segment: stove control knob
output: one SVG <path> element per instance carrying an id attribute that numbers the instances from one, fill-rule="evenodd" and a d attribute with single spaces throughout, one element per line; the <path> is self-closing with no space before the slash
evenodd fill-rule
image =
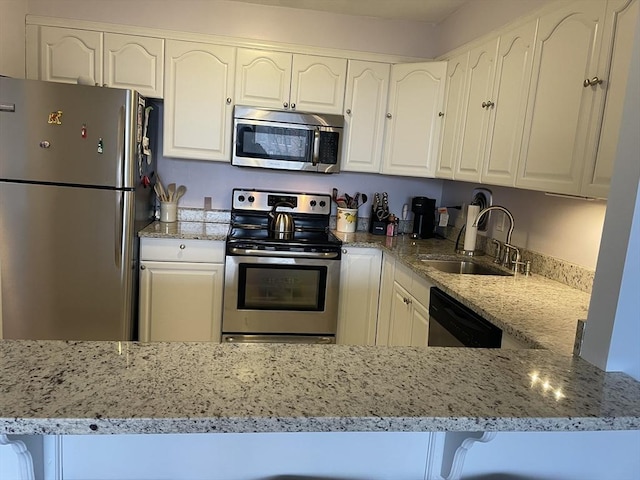
<path id="1" fill-rule="evenodd" d="M 319 206 L 324 208 L 326 206 L 326 202 L 324 201 L 320 201 L 320 202 Z"/>
<path id="2" fill-rule="evenodd" d="M 256 200 L 255 199 L 253 196 L 249 196 L 248 199 L 249 202 L 252 203 Z"/>
<path id="3" fill-rule="evenodd" d="M 310 206 L 313 207 L 317 206 L 316 205 L 316 201 L 315 200 L 311 200 L 310 202 Z"/>
<path id="4" fill-rule="evenodd" d="M 242 195 L 241 194 L 238 198 L 239 203 L 240 202 L 244 202 L 245 201 L 245 197 Z"/>

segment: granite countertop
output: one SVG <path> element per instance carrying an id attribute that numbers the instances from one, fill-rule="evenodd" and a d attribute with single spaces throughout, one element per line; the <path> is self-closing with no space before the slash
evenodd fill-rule
<path id="1" fill-rule="evenodd" d="M 376 236 L 363 232 L 348 234 L 335 232 L 346 246 L 377 247 L 392 254 L 419 275 L 423 277 L 506 332 L 533 348 L 542 348 L 565 354 L 573 354 L 578 320 L 587 319 L 590 298 L 590 294 L 536 274 L 524 276 L 465 275 L 446 273 L 425 265 L 419 258 L 425 254 L 454 254 L 454 245 L 451 241 L 440 239 L 414 240 L 407 235 L 395 237 Z M 493 257 L 482 256 L 473 258 L 476 262 L 492 264 Z"/>
<path id="2" fill-rule="evenodd" d="M 226 240 L 229 230 L 229 223 L 217 223 L 197 221 L 181 221 L 166 223 L 155 221 L 137 233 L 140 238 L 168 238 L 191 239 L 222 241 Z"/>
<path id="3" fill-rule="evenodd" d="M 151 433 L 353 431 L 554 431 L 623 430 L 640 429 L 640 383 L 621 373 L 606 373 L 578 358 L 542 350 L 514 350 L 320 345 L 100 342 L 31 341 L 7 340 L 0 342 L 0 434 L 128 434 Z"/>
<path id="4" fill-rule="evenodd" d="M 434 284 L 509 334 L 532 348 L 542 348 L 565 354 L 573 354 L 578 320 L 587 319 L 590 298 L 589 294 L 539 275 L 523 276 L 464 275 L 445 273 L 424 265 L 420 260 L 420 254 L 454 254 L 453 242 L 441 239 L 411 239 L 409 235 L 393 237 L 371 235 L 367 232 L 343 233 L 333 232 L 347 246 L 379 248 L 392 254 L 416 273 Z M 140 232 L 139 237 L 197 239 L 222 241 L 226 239 L 229 223 L 215 223 L 199 221 L 179 221 L 171 223 L 154 222 Z M 492 257 L 482 256 L 473 259 L 479 262 L 491 262 Z"/>

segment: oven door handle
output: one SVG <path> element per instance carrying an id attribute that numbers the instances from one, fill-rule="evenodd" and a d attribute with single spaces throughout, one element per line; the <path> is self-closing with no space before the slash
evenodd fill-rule
<path id="1" fill-rule="evenodd" d="M 270 257 L 306 258 L 325 259 L 332 259 L 339 258 L 340 252 L 308 252 L 263 250 L 239 248 L 235 247 L 229 247 L 229 253 L 236 255 Z"/>

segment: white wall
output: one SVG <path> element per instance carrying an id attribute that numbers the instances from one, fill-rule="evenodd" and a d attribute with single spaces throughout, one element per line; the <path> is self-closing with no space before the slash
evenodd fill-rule
<path id="1" fill-rule="evenodd" d="M 24 52 L 25 32 L 25 16 L 27 12 L 27 0 L 0 0 L 0 75 L 22 78 L 25 78 L 25 56 Z"/>
<path id="2" fill-rule="evenodd" d="M 277 42 L 305 44 L 316 46 L 427 58 L 433 57 L 435 50 L 435 27 L 420 22 L 402 21 L 386 21 L 373 18 L 342 15 L 279 7 L 271 7 L 219 0 L 109 0 L 27 0 L 29 14 L 159 28 L 189 32 L 230 36 Z"/>
<path id="3" fill-rule="evenodd" d="M 442 55 L 458 47 L 513 21 L 549 4 L 565 0 L 471 0 L 464 7 L 459 9 L 437 26 L 437 56 Z"/>

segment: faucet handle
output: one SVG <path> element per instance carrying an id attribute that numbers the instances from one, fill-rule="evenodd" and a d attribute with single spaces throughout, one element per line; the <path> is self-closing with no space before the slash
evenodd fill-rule
<path id="1" fill-rule="evenodd" d="M 508 268 L 512 268 L 516 263 L 520 261 L 520 253 L 517 247 L 505 242 L 504 245 L 504 253 L 502 265 Z"/>
<path id="2" fill-rule="evenodd" d="M 491 242 L 494 244 L 495 248 L 495 254 L 494 263 L 501 263 L 502 245 L 502 244 L 499 240 L 491 238 Z"/>

